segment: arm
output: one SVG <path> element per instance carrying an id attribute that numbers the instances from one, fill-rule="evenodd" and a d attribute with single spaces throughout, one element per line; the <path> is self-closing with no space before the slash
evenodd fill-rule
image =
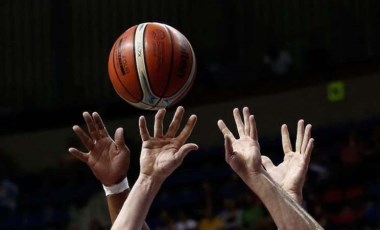
<path id="1" fill-rule="evenodd" d="M 284 154 L 284 160 L 279 165 L 275 166 L 269 158 L 265 156 L 260 157 L 264 166 L 269 176 L 283 188 L 297 203 L 301 205 L 303 197 L 302 194 L 302 189 L 305 181 L 313 145 L 309 148 L 307 148 L 309 141 L 314 141 L 311 137 L 311 126 L 309 123 L 305 129 L 303 120 L 299 120 L 298 122 L 296 142 L 295 147 L 295 151 L 292 150 L 292 146 L 290 140 L 288 128 L 284 123 L 281 128 L 282 143 Z"/>
<path id="2" fill-rule="evenodd" d="M 111 220 L 112 225 L 113 224 L 123 204 L 127 198 L 130 192 L 130 189 L 128 189 L 122 192 L 121 193 L 108 195 L 106 199 L 107 199 L 108 208 Z"/>
<path id="3" fill-rule="evenodd" d="M 98 180 L 105 186 L 109 186 L 117 184 L 126 178 L 130 161 L 130 152 L 124 141 L 123 129 L 119 128 L 115 131 L 114 140 L 111 138 L 99 114 L 95 112 L 91 115 L 87 112 L 83 112 L 83 116 L 88 129 L 89 135 L 78 126 L 74 125 L 73 130 L 89 152 L 82 152 L 75 148 L 69 148 L 69 152 L 74 156 L 83 162 L 86 163 Z M 112 224 L 114 222 L 123 204 L 129 193 L 129 188 L 124 188 L 126 189 L 116 194 L 107 195 L 107 201 L 111 222 Z"/>
<path id="4" fill-rule="evenodd" d="M 113 229 L 133 230 L 141 228 L 154 198 L 157 194 L 164 181 L 182 162 L 184 158 L 190 151 L 198 149 L 198 146 L 192 143 L 185 144 L 191 133 L 196 123 L 196 115 L 191 115 L 185 126 L 178 136 L 176 136 L 181 121 L 184 113 L 183 107 L 178 107 L 166 134 L 163 134 L 163 121 L 166 111 L 162 108 L 156 113 L 154 127 L 154 135 L 150 136 L 149 132 L 146 125 L 146 121 L 144 117 L 140 117 L 139 122 L 140 134 L 143 142 L 140 160 L 140 174 L 121 210 L 112 228 Z"/>
<path id="5" fill-rule="evenodd" d="M 218 121 L 218 125 L 225 137 L 225 157 L 227 162 L 231 167 L 241 178 L 253 192 L 255 192 L 265 205 L 279 229 L 322 229 L 322 227 L 277 184 L 265 171 L 262 166 L 261 156 L 255 121 L 252 115 L 251 116 L 247 107 L 243 108 L 244 122 L 242 120 L 238 109 L 234 109 L 233 114 L 239 135 L 239 139 L 235 139 L 233 135 L 222 120 Z M 306 148 L 312 148 L 313 141 L 309 140 Z"/>
<path id="6" fill-rule="evenodd" d="M 249 188 L 257 194 L 257 195 L 262 201 L 268 210 L 279 229 L 323 229 L 302 207 L 281 188 L 267 173 L 263 168 L 259 176 L 248 178 L 243 179 Z"/>

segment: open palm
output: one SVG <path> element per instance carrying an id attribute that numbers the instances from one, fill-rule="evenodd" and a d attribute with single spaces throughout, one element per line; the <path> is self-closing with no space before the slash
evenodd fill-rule
<path id="1" fill-rule="evenodd" d="M 302 190 L 306 176 L 307 171 L 313 145 L 313 140 L 311 137 L 311 126 L 310 124 L 304 127 L 304 121 L 300 120 L 298 123 L 296 143 L 295 151 L 292 150 L 292 146 L 290 140 L 288 129 L 286 125 L 283 125 L 281 128 L 282 142 L 284 154 L 284 160 L 279 165 L 275 166 L 271 160 L 267 156 L 262 156 L 262 162 L 265 168 L 269 174 L 276 182 L 280 184 L 285 191 L 299 203 L 301 203 L 302 199 Z"/>
<path id="2" fill-rule="evenodd" d="M 99 114 L 95 112 L 91 116 L 88 112 L 84 112 L 83 115 L 85 121 L 89 132 L 89 136 L 78 126 L 76 125 L 72 128 L 88 151 L 86 153 L 74 148 L 69 148 L 69 152 L 74 156 L 88 165 L 94 174 L 104 185 L 108 186 L 116 184 L 125 178 L 129 167 L 130 157 L 130 152 L 124 141 L 123 133 L 123 129 L 119 128 L 115 131 L 114 140 L 110 137 L 106 128 Z"/>
<path id="3" fill-rule="evenodd" d="M 237 174 L 241 177 L 249 177 L 256 174 L 260 173 L 261 169 L 261 160 L 260 145 L 259 147 L 256 125 L 253 115 L 250 115 L 248 107 L 243 107 L 243 115 L 244 121 L 242 120 L 238 109 L 236 107 L 233 111 L 233 114 L 239 136 L 237 140 L 222 120 L 218 120 L 218 126 L 225 138 L 225 157 L 226 161 Z"/>
<path id="4" fill-rule="evenodd" d="M 139 121 L 140 133 L 143 142 L 140 160 L 140 165 L 141 169 L 140 173 L 151 177 L 155 177 L 160 179 L 164 179 L 170 175 L 182 162 L 184 158 L 190 151 L 198 149 L 198 146 L 192 143 L 185 144 L 191 133 L 196 123 L 196 116 L 194 115 L 190 116 L 185 126 L 178 136 L 175 136 L 179 128 L 184 112 L 184 108 L 180 106 L 176 111 L 166 134 L 163 134 L 163 122 L 166 111 L 165 109 L 161 109 L 156 113 L 154 127 L 154 135 L 150 136 L 146 123 L 145 117 L 141 116 Z"/>

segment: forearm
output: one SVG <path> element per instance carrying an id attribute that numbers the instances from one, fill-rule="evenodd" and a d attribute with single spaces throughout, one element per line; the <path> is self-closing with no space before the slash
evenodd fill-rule
<path id="1" fill-rule="evenodd" d="M 114 223 L 128 196 L 130 191 L 129 189 L 117 194 L 108 195 L 107 198 L 108 209 L 109 211 L 111 221 L 112 225 Z"/>
<path id="2" fill-rule="evenodd" d="M 290 197 L 291 198 L 299 205 L 302 206 L 303 198 L 302 191 L 299 193 L 295 193 L 288 190 L 284 190 L 286 189 L 284 187 L 283 189 Z"/>
<path id="3" fill-rule="evenodd" d="M 119 213 L 122 208 L 124 203 L 129 195 L 130 189 L 128 189 L 118 194 L 114 194 L 107 196 L 107 201 L 110 217 L 112 225 L 115 221 Z M 148 230 L 150 229 L 146 222 L 145 222 L 142 228 L 142 230 Z"/>
<path id="4" fill-rule="evenodd" d="M 269 176 L 264 169 L 260 174 L 254 177 L 244 177 L 245 183 L 249 186 L 252 191 L 254 191 L 264 204 L 268 210 L 277 226 L 280 230 L 287 229 L 323 229 L 302 207 L 298 204 Z"/>
<path id="5" fill-rule="evenodd" d="M 140 175 L 134 185 L 122 207 L 118 216 L 113 224 L 112 229 L 117 229 L 130 230 L 141 229 L 142 227 L 147 228 L 147 226 L 144 222 L 150 207 L 152 203 L 154 198 L 158 192 L 161 186 L 162 182 L 161 180 L 153 180 L 152 178 Z"/>

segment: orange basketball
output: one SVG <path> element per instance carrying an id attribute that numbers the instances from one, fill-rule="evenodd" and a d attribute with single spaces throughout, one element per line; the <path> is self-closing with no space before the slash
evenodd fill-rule
<path id="1" fill-rule="evenodd" d="M 130 104 L 138 108 L 148 110 L 157 110 L 161 108 L 169 107 L 179 102 L 188 92 L 191 88 L 194 81 L 196 70 L 196 60 L 194 52 L 190 43 L 186 37 L 176 29 L 168 25 L 154 22 L 148 22 L 139 24 L 131 27 L 124 32 L 115 42 L 109 55 L 108 68 L 109 77 L 115 90 L 119 96 Z"/>

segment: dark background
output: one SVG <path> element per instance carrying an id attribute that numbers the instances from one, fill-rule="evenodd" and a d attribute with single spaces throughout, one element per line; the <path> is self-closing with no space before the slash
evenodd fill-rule
<path id="1" fill-rule="evenodd" d="M 83 111 L 98 111 L 106 122 L 135 117 L 143 113 L 152 115 L 153 112 L 139 110 L 124 102 L 115 92 L 108 77 L 107 68 L 108 56 L 115 39 L 129 27 L 144 22 L 161 22 L 173 26 L 185 35 L 192 45 L 196 55 L 198 69 L 194 86 L 181 103 L 184 107 L 210 106 L 229 101 L 233 102 L 252 97 L 264 97 L 325 84 L 337 80 L 343 81 L 373 74 L 379 79 L 380 49 L 380 2 L 376 0 L 254 0 L 250 1 L 198 0 L 0 0 L 0 138 L 16 135 L 36 135 L 40 131 L 52 132 L 56 129 L 69 127 L 81 121 Z M 376 165 L 379 161 L 379 113 L 367 114 L 358 120 L 345 119 L 346 123 L 334 124 L 323 112 L 327 126 L 316 128 L 315 135 L 320 141 L 308 182 L 305 186 L 305 201 L 308 211 L 327 229 L 375 229 L 379 227 L 379 184 Z M 106 220 L 91 218 L 86 227 L 73 217 L 82 215 L 78 211 L 90 206 L 90 196 L 102 190 L 86 165 L 66 159 L 58 167 L 48 164 L 38 172 L 26 173 L 14 156 L 18 154 L 0 146 L 2 179 L 7 178 L 16 185 L 18 192 L 3 183 L 0 192 L 1 207 L 5 207 L 6 194 L 18 204 L 10 210 L 2 209 L 1 229 L 107 229 Z M 189 158 L 159 193 L 148 220 L 153 228 L 164 222 L 170 225 L 178 220 L 178 211 L 185 206 L 194 219 L 200 220 L 204 217 L 203 206 L 205 184 L 215 188 L 214 209 L 216 213 L 225 211 L 222 204 L 227 195 L 243 210 L 249 202 L 240 197 L 231 197 L 231 188 L 246 194 L 246 190 L 236 185 L 236 179 L 223 161 L 215 152 L 223 152 L 218 143 L 213 143 L 215 148 L 206 149 L 199 157 Z M 276 55 L 281 51 L 287 51 L 293 61 L 285 74 L 275 75 L 264 62 L 264 55 Z M 261 144 L 270 152 L 281 147 L 268 136 Z M 273 229 L 273 223 L 262 217 L 262 221 L 254 229 Z M 138 158 L 132 161 L 131 183 L 138 172 Z M 32 155 L 34 149 L 44 148 L 33 142 L 23 154 Z M 67 136 L 67 145 L 80 146 L 75 137 Z M 170 212 L 166 222 L 159 218 L 162 210 Z M 130 141 L 130 148 L 138 152 L 140 143 Z M 319 167 L 330 173 L 327 178 L 320 178 Z M 380 99 L 379 92 L 373 91 L 371 97 Z M 44 160 L 36 158 L 29 165 L 37 164 Z M 324 110 L 317 103 L 313 108 Z M 350 104 L 346 104 L 343 109 L 350 110 Z M 345 158 L 347 152 L 354 160 Z M 56 149 L 66 154 L 66 149 Z M 300 111 L 294 111 L 296 118 Z M 366 104 L 365 100 L 356 103 Z"/>
<path id="2" fill-rule="evenodd" d="M 32 1 L 18 0 L 10 1 L 2 0 L 0 6 L 1 14 L 0 99 L 1 133 L 15 132 L 24 130 L 72 124 L 77 114 L 85 109 L 103 109 L 110 117 L 120 117 L 137 112 L 116 95 L 108 78 L 107 71 L 108 54 L 116 38 L 128 28 L 142 22 L 154 21 L 166 23 L 175 27 L 189 39 L 195 50 L 198 62 L 198 70 L 196 83 L 189 96 L 184 99 L 184 105 L 222 101 L 226 98 L 237 97 L 271 92 L 263 83 L 270 80 L 260 72 L 263 68 L 263 57 L 269 50 L 285 48 L 289 51 L 293 59 L 292 76 L 285 81 L 274 80 L 270 84 L 270 88 L 281 86 L 281 90 L 311 82 L 331 80 L 334 76 L 325 76 L 303 77 L 309 73 L 317 71 L 321 72 L 344 65 L 371 61 L 379 56 L 380 50 L 379 11 L 379 2 L 374 0 L 356 1 L 289 1 L 135 1 L 88 1 L 40 0 Z M 30 122 L 29 115 L 34 115 L 39 121 Z M 45 118 L 52 117 L 58 118 L 51 123 Z"/>

